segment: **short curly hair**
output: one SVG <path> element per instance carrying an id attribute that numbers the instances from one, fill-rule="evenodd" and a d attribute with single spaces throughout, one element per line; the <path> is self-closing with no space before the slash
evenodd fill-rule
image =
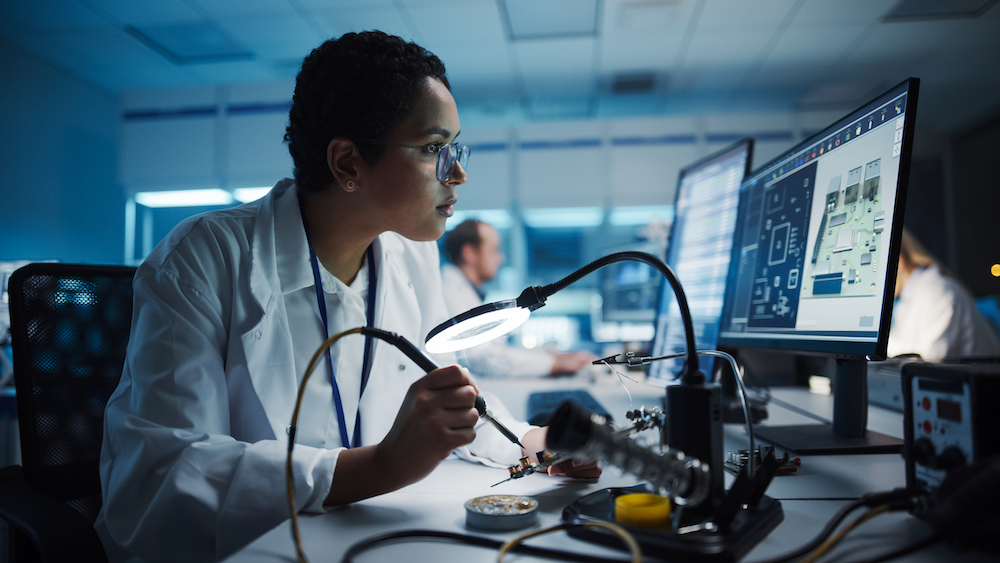
<path id="1" fill-rule="evenodd" d="M 348 33 L 325 42 L 304 59 L 296 84 L 284 138 L 294 162 L 294 174 L 297 185 L 304 189 L 318 191 L 331 184 L 334 179 L 327 162 L 327 148 L 331 139 L 344 137 L 354 142 L 365 161 L 374 165 L 384 152 L 384 146 L 367 140 L 385 140 L 388 132 L 406 118 L 423 92 L 424 80 L 429 77 L 438 79 L 450 90 L 444 65 L 438 57 L 414 43 L 377 31 L 368 31 L 360 33 Z"/>

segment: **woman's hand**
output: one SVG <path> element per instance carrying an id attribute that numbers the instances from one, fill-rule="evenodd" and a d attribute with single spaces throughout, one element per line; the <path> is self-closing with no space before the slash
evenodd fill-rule
<path id="1" fill-rule="evenodd" d="M 580 479 L 598 479 L 602 473 L 602 468 L 595 462 L 584 463 L 573 460 L 569 460 L 547 468 L 548 474 L 554 476 L 563 476 Z"/>
<path id="2" fill-rule="evenodd" d="M 554 476 L 563 476 L 581 479 L 597 479 L 602 473 L 602 469 L 597 462 L 589 462 L 585 463 L 574 460 L 569 460 L 548 468 L 547 473 Z M 525 447 L 523 453 L 529 457 L 534 464 L 538 463 L 535 453 L 545 450 L 545 439 L 547 432 L 547 426 L 533 429 L 526 433 L 521 440 Z"/>
<path id="3" fill-rule="evenodd" d="M 348 449 L 341 452 L 337 461 L 332 488 L 325 501 L 328 506 L 348 503 L 396 490 L 426 477 L 455 449 L 473 442 L 478 415 L 474 407 L 477 390 L 466 371 L 455 365 L 433 371 L 411 385 L 389 433 L 379 445 Z"/>
<path id="4" fill-rule="evenodd" d="M 475 401 L 478 391 L 469 377 L 468 372 L 456 366 L 451 366 L 433 371 L 411 385 L 389 433 L 377 447 L 377 457 L 385 469 L 399 472 L 396 476 L 407 484 L 418 481 L 427 475 L 456 448 L 469 444 L 474 440 L 478 414 L 475 408 Z"/>

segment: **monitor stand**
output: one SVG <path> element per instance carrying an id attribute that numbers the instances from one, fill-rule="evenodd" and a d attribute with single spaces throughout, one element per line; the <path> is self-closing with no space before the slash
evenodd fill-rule
<path id="1" fill-rule="evenodd" d="M 893 437 L 866 429 L 868 408 L 867 360 L 847 360 L 837 359 L 833 382 L 834 406 L 834 418 L 832 426 L 827 424 L 819 424 L 784 426 L 760 426 L 754 429 L 760 441 L 773 444 L 803 455 L 900 453 L 904 441 Z"/>

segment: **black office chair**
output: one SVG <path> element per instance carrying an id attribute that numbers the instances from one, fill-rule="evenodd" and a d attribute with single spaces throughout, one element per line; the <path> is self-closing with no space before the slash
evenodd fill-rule
<path id="1" fill-rule="evenodd" d="M 101 506 L 99 466 L 105 404 L 120 380 L 130 328 L 132 305 L 132 283 L 135 267 L 36 263 L 23 267 L 11 275 L 9 282 L 12 348 L 22 464 L 0 469 L 0 516 L 9 523 L 9 561 L 106 561 L 106 556 L 93 525 Z"/>

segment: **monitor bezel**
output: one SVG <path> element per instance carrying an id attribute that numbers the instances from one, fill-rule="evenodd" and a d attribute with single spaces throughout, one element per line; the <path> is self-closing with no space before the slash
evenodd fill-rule
<path id="1" fill-rule="evenodd" d="M 720 331 L 717 345 L 728 349 L 751 348 L 810 355 L 818 355 L 843 359 L 885 360 L 886 355 L 894 292 L 899 251 L 908 187 L 919 84 L 919 79 L 911 77 L 865 102 L 821 130 L 805 139 L 759 167 L 745 177 L 741 187 L 741 193 L 746 184 L 763 171 L 792 157 L 866 114 L 866 109 L 905 92 L 907 97 L 894 207 L 889 235 L 888 264 L 884 289 L 882 308 L 877 339 L 874 343 L 827 339 L 823 340 L 770 337 L 757 332 L 752 336 L 738 336 Z M 734 244 L 727 279 L 727 286 L 723 309 L 724 315 L 731 310 L 739 248 Z"/>

